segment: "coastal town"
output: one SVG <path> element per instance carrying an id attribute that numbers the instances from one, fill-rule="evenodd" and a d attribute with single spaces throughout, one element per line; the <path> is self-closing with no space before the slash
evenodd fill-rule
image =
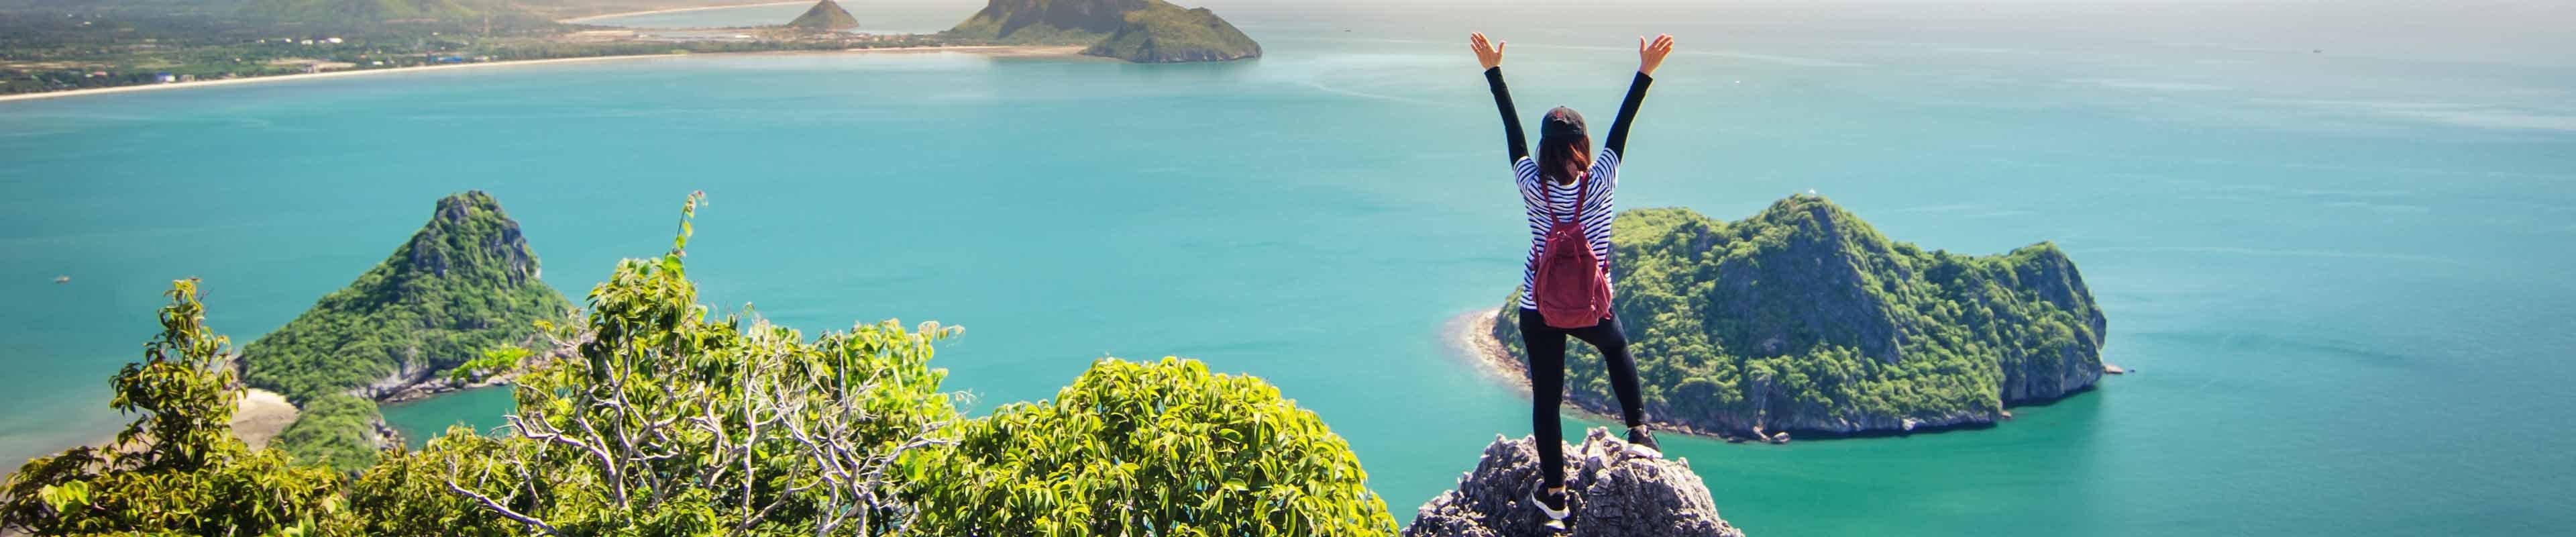
<path id="1" fill-rule="evenodd" d="M 204 83 L 264 77 L 537 60 L 668 54 L 839 50 L 960 44 L 933 34 L 873 33 L 861 29 L 854 17 L 834 1 L 820 0 L 803 16 L 764 26 L 639 29 L 607 26 L 583 22 L 670 9 L 593 13 L 607 6 L 569 12 L 586 15 L 561 19 L 536 18 L 536 13 L 373 20 L 292 21 L 200 12 L 158 13 L 105 6 L 66 12 L 0 10 L 0 30 L 13 36 L 0 47 L 0 95 L 153 85 Z"/>

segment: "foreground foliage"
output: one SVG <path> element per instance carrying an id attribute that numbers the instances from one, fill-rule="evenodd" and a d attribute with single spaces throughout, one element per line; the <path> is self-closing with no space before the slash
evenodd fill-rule
<path id="1" fill-rule="evenodd" d="M 1350 448 L 1312 413 L 1281 397 L 1276 388 L 1256 378 L 1209 373 L 1199 361 L 1168 358 L 1149 365 L 1102 358 L 1053 400 L 1009 405 L 958 426 L 956 444 L 926 451 L 907 461 L 908 495 L 924 515 L 924 528 L 943 535 L 1381 535 L 1393 533 L 1394 522 L 1381 499 L 1365 487 L 1366 474 Z"/>
<path id="2" fill-rule="evenodd" d="M 247 535 L 313 531 L 326 521 L 346 515 L 334 473 L 323 467 L 294 466 L 289 455 L 274 449 L 253 451 L 232 435 L 228 425 L 241 394 L 230 372 L 219 368 L 229 358 L 228 339 L 207 329 L 196 281 L 181 280 L 167 294 L 172 302 L 159 312 L 163 332 L 145 347 L 144 361 L 126 365 L 111 380 L 115 394 L 110 406 L 138 418 L 117 435 L 112 448 L 82 447 L 30 461 L 8 480 L 0 497 L 0 528 L 45 535 L 129 532 L 152 534 Z"/>
<path id="3" fill-rule="evenodd" d="M 143 415 L 119 440 L 139 450 L 76 449 L 29 463 L 0 496 L 0 524 L 44 535 L 100 532 L 421 536 L 606 535 L 1385 535 L 1394 524 L 1349 447 L 1317 418 L 1257 378 L 1209 373 L 1199 362 L 1169 358 L 1150 365 L 1103 359 L 1051 402 L 1006 405 L 987 418 L 961 420 L 954 395 L 939 390 L 946 372 L 929 366 L 935 343 L 960 331 L 929 322 L 910 330 L 891 320 L 812 337 L 741 314 L 716 317 L 700 302 L 683 262 L 700 196 L 690 197 L 671 251 L 657 258 L 627 260 L 590 292 L 580 323 L 539 326 L 553 350 L 537 361 L 530 352 L 491 352 L 456 367 L 466 376 L 516 368 L 516 410 L 489 436 L 459 425 L 418 451 L 367 449 L 329 424 L 376 414 L 366 400 L 336 393 L 307 401 L 307 416 L 280 438 L 306 452 L 248 451 L 226 427 L 242 388 L 222 368 L 224 339 L 204 329 L 193 282 L 181 282 L 145 361 L 117 375 L 118 408 Z"/>
<path id="4" fill-rule="evenodd" d="M 1650 420 L 1720 431 L 1792 429 L 1849 432 L 1989 422 L 2000 418 L 2006 403 L 2051 398 L 2082 388 L 2099 376 L 2104 319 L 2073 265 L 2053 244 L 2040 243 L 1997 256 L 1963 256 L 1888 240 L 1867 224 L 1818 196 L 1792 196 L 1741 222 L 1725 223 L 1679 208 L 1622 211 L 1614 223 L 1616 286 L 1614 310 L 1630 338 Z M 1603 413 L 1617 409 L 1605 368 L 1588 345 L 1572 345 L 1568 362 L 1568 390 L 1578 404 Z M 1522 339 L 1516 325 L 1498 322 L 1493 334 L 1517 355 Z M 1515 295 L 1501 313 L 1513 314 Z"/>

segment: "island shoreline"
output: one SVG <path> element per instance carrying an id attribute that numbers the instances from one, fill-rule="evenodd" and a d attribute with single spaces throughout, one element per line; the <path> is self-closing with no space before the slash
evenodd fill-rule
<path id="1" fill-rule="evenodd" d="M 1442 324 L 1452 349 L 1465 355 L 1479 371 L 1512 388 L 1523 397 L 1532 396 L 1526 367 L 1506 349 L 1502 342 L 1491 336 L 1500 311 L 1486 309 L 1461 314 Z M 1908 430 L 1867 430 L 1848 432 L 1795 428 L 1761 431 L 1765 433 L 1788 433 L 1795 439 L 1849 439 L 1899 437 L 1962 430 L 1991 429 L 2012 418 L 2008 409 L 2002 420 L 1945 424 L 1923 424 Z M 1766 442 L 1766 439 L 1650 419 L 1646 422 L 1655 432 L 1673 432 L 1692 436 L 1736 442 Z M 2021 407 L 2045 407 L 2098 389 L 2098 382 L 2053 398 L 2005 402 L 2006 409 Z M 1604 423 L 1620 423 L 1623 417 L 1589 407 L 1570 394 L 1565 398 L 1574 413 Z"/>
<path id="2" fill-rule="evenodd" d="M 931 53 L 962 53 L 1001 57 L 1050 57 L 1083 58 L 1081 46 L 982 45 L 960 45 L 956 46 L 908 46 L 815 51 L 766 51 L 620 55 L 526 60 L 337 71 L 317 73 L 259 76 L 190 82 L 152 84 L 0 95 L 0 103 L 109 94 L 170 90 L 401 73 L 419 73 L 458 70 L 606 61 L 713 56 L 876 54 Z"/>

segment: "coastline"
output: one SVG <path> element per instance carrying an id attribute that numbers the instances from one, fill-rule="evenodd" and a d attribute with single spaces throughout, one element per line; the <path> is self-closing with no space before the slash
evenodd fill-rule
<path id="1" fill-rule="evenodd" d="M 1489 309 L 1461 314 L 1444 324 L 1456 349 L 1469 355 L 1480 371 L 1511 387 L 1524 398 L 1532 395 L 1526 366 L 1506 349 L 1502 342 L 1491 336 L 1501 311 Z M 1763 441 L 1685 425 L 1648 419 L 1648 423 L 1657 433 L 1668 432 L 1729 441 Z M 1565 408 L 1594 421 L 1616 424 L 1624 420 L 1620 416 L 1592 409 L 1569 395 L 1565 400 L 1573 404 Z"/>
<path id="2" fill-rule="evenodd" d="M 798 55 L 953 52 L 1005 57 L 1079 57 L 1083 46 L 975 45 L 971 46 L 930 46 L 863 48 L 823 51 L 772 51 L 625 55 L 527 60 L 339 71 L 314 73 L 262 76 L 190 82 L 137 85 L 5 95 L 0 95 L 0 103 L 108 94 L 169 90 L 384 74 L 436 72 L 440 71 L 588 62 L 701 56 Z"/>
<path id="3" fill-rule="evenodd" d="M 592 15 L 556 20 L 557 23 L 570 24 L 583 24 L 588 21 L 606 18 L 642 15 L 722 9 L 782 5 L 806 5 L 812 2 L 792 1 L 773 1 L 752 3 L 703 6 L 611 13 Z"/>

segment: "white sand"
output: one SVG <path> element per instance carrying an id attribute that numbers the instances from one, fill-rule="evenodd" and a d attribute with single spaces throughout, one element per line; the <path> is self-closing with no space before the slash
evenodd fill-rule
<path id="1" fill-rule="evenodd" d="M 583 62 L 700 56 L 816 54 L 915 53 L 950 52 L 1012 57 L 1056 56 L 1078 56 L 1083 46 L 920 46 L 846 49 L 835 51 L 775 51 L 711 53 L 627 55 L 476 63 L 339 71 L 240 78 L 57 91 L 24 94 L 0 95 L 0 102 L 119 93 L 209 87 L 230 85 L 395 73 L 407 73 Z"/>

